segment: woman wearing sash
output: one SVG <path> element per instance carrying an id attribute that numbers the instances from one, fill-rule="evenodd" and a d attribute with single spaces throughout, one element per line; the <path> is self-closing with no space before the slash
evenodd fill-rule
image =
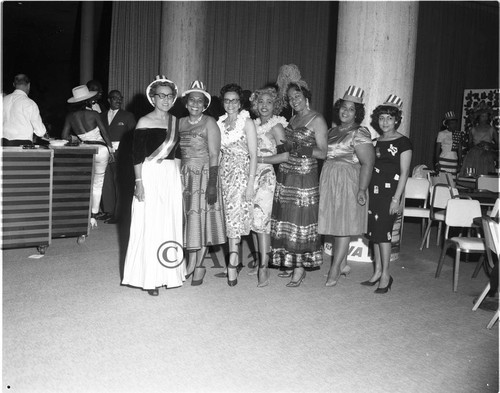
<path id="1" fill-rule="evenodd" d="M 174 158 L 179 139 L 177 127 L 178 120 L 168 112 L 175 102 L 178 92 L 177 86 L 163 75 L 159 75 L 146 89 L 147 98 L 154 107 L 153 111 L 140 119 L 134 132 L 133 158 L 135 177 L 135 186 L 129 242 L 126 257 L 122 284 L 142 288 L 153 296 L 159 296 L 158 288 L 163 286 L 170 288 L 182 286 L 186 272 L 182 249 L 183 234 L 182 186 L 180 172 L 180 160 Z"/>

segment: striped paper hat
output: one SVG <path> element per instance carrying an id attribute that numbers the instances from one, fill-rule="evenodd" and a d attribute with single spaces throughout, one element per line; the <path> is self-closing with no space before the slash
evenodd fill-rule
<path id="1" fill-rule="evenodd" d="M 445 113 L 445 121 L 448 120 L 457 120 L 458 118 L 455 113 L 454 111 L 449 111 Z"/>
<path id="2" fill-rule="evenodd" d="M 399 109 L 401 109 L 403 105 L 403 103 L 402 99 L 397 96 L 393 94 L 391 94 L 382 105 L 386 105 L 395 107 Z"/>
<path id="3" fill-rule="evenodd" d="M 152 81 L 148 86 L 146 90 L 146 94 L 147 98 L 151 104 L 152 105 L 154 106 L 154 102 L 152 96 L 151 98 L 149 92 L 150 94 L 151 87 L 154 83 L 159 82 L 167 82 L 173 84 L 174 88 L 174 89 L 173 93 L 175 97 L 172 103 L 172 105 L 174 104 L 177 98 L 178 94 L 178 89 L 176 84 L 172 81 L 168 79 L 167 79 L 165 75 L 156 75 L 155 80 Z"/>
<path id="4" fill-rule="evenodd" d="M 356 103 L 363 103 L 364 90 L 355 86 L 350 86 L 347 90 L 344 95 L 343 100 L 348 101 L 350 101 Z"/>
<path id="5" fill-rule="evenodd" d="M 211 102 L 211 96 L 207 91 L 203 82 L 199 80 L 194 80 L 191 84 L 188 90 L 187 90 L 182 94 L 182 98 L 183 97 L 193 92 L 199 92 L 203 94 L 208 99 L 208 103 L 206 107 L 207 107 L 207 109 Z"/>

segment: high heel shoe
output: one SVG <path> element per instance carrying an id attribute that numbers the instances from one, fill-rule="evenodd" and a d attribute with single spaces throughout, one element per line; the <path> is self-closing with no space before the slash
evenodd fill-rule
<path id="1" fill-rule="evenodd" d="M 269 285 L 270 279 L 270 273 L 267 266 L 265 267 L 260 267 L 258 273 L 258 283 L 257 287 L 264 287 L 268 285 Z M 261 276 L 261 272 L 265 273 L 264 275 L 265 279 L 262 279 Z"/>
<path id="2" fill-rule="evenodd" d="M 293 271 L 284 270 L 278 274 L 278 277 L 283 278 L 288 278 L 292 276 Z"/>
<path id="3" fill-rule="evenodd" d="M 378 282 L 380 281 L 380 276 L 378 279 L 372 282 L 372 281 L 367 280 L 360 283 L 361 285 L 368 286 L 373 286 Z"/>
<path id="4" fill-rule="evenodd" d="M 306 272 L 305 270 L 299 279 L 300 280 L 295 281 L 291 281 L 287 284 L 285 285 L 288 287 L 299 287 L 301 283 L 305 278 L 306 274 Z"/>
<path id="5" fill-rule="evenodd" d="M 232 287 L 237 285 L 238 281 L 237 277 L 239 272 L 237 266 L 233 266 L 229 264 L 227 268 L 228 268 L 228 272 L 227 275 L 228 281 L 227 281 L 229 286 Z M 236 271 L 236 277 L 234 280 L 230 280 L 229 277 L 229 271 L 231 271 L 234 270 Z"/>
<path id="6" fill-rule="evenodd" d="M 343 276 L 347 278 L 347 277 L 351 272 L 351 267 L 348 265 L 346 265 L 341 271 L 340 276 Z"/>
<path id="7" fill-rule="evenodd" d="M 380 287 L 375 290 L 374 293 L 380 294 L 384 294 L 388 292 L 389 289 L 390 291 L 393 281 L 393 279 L 391 275 L 390 278 L 389 282 L 387 286 L 383 288 L 380 288 Z"/>
<path id="8" fill-rule="evenodd" d="M 198 286 L 202 284 L 203 282 L 204 277 L 206 273 L 206 268 L 204 267 L 196 267 L 193 273 L 193 278 L 191 284 L 191 286 Z"/>
<path id="9" fill-rule="evenodd" d="M 154 296 L 159 296 L 159 293 L 158 288 L 154 288 L 156 289 L 149 290 L 147 291 L 149 295 Z"/>
<path id="10" fill-rule="evenodd" d="M 344 276 L 346 279 L 351 272 L 351 267 L 347 265 L 341 270 L 340 276 Z M 329 273 L 325 273 L 324 276 L 327 277 L 328 277 Z"/>
<path id="11" fill-rule="evenodd" d="M 341 271 L 335 279 L 336 280 L 331 280 L 330 271 L 329 271 L 327 280 L 325 284 L 326 287 L 332 287 L 336 285 L 337 285 L 339 279 L 342 274 L 342 272 Z"/>
<path id="12" fill-rule="evenodd" d="M 194 268 L 191 272 L 185 275 L 185 279 L 187 280 L 193 275 L 196 268 Z"/>

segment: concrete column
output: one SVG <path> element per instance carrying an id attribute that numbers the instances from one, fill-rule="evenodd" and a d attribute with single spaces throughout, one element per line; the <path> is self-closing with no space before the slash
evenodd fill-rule
<path id="1" fill-rule="evenodd" d="M 206 83 L 207 77 L 207 43 L 206 22 L 208 6 L 208 2 L 188 1 L 183 2 L 177 1 L 162 3 L 162 14 L 160 48 L 160 72 L 176 83 L 181 92 L 188 89 L 190 83 L 194 80 L 199 79 Z"/>
<path id="2" fill-rule="evenodd" d="M 81 27 L 80 54 L 80 83 L 84 84 L 93 78 L 94 54 L 94 1 L 84 1 L 82 4 Z"/>
<path id="3" fill-rule="evenodd" d="M 379 105 L 391 94 L 395 94 L 403 100 L 403 121 L 398 131 L 409 137 L 414 73 L 417 33 L 418 11 L 418 2 L 376 2 L 340 2 L 339 7 L 334 96 L 334 100 L 341 98 L 349 85 L 355 85 L 365 90 L 365 107 L 366 113 L 364 125 L 368 126 L 371 120 L 370 116 L 374 108 Z"/>

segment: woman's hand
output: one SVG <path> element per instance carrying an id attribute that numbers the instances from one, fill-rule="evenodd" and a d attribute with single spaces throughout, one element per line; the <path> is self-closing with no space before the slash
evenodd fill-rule
<path id="1" fill-rule="evenodd" d="M 359 205 L 364 206 L 366 203 L 367 199 L 366 194 L 366 190 L 358 190 L 357 197 L 357 201 Z"/>
<path id="2" fill-rule="evenodd" d="M 390 215 L 393 215 L 398 213 L 400 208 L 400 203 L 396 202 L 393 200 L 391 200 L 389 211 Z"/>
<path id="3" fill-rule="evenodd" d="M 139 202 L 143 202 L 145 197 L 144 188 L 142 182 L 143 181 L 137 181 L 135 185 L 134 195 L 138 200 Z"/>

